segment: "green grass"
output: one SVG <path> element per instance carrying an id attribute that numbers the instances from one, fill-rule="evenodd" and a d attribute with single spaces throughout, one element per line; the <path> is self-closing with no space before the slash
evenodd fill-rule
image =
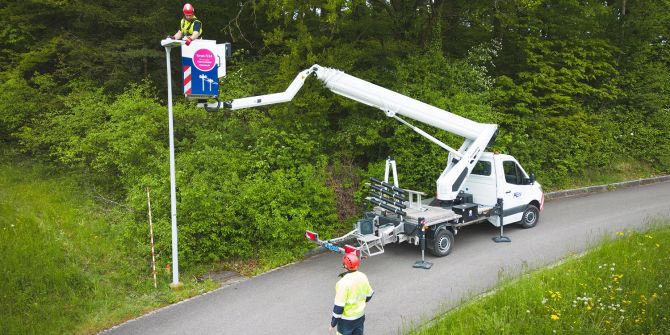
<path id="1" fill-rule="evenodd" d="M 490 294 L 482 296 L 436 318 L 428 326 L 412 330 L 410 334 L 610 334 L 670 334 L 670 220 L 659 221 L 647 232 L 617 232 L 616 239 L 605 240 L 601 245 L 580 257 L 572 257 L 557 266 L 536 271 L 510 281 Z"/>
<path id="2" fill-rule="evenodd" d="M 132 246 L 123 242 L 124 225 L 139 224 L 148 226 L 147 222 L 129 222 L 127 218 L 131 216 L 119 209 L 109 208 L 95 203 L 91 197 L 82 193 L 76 177 L 50 176 L 47 170 L 33 164 L 0 162 L 0 278 L 0 334 L 41 334 L 92 333 L 161 306 L 213 289 L 218 285 L 211 282 L 197 283 L 192 275 L 184 273 L 181 278 L 185 285 L 182 290 L 174 291 L 167 288 L 172 276 L 164 270 L 159 272 L 159 288 L 154 290 L 150 268 L 150 256 L 148 246 Z"/>

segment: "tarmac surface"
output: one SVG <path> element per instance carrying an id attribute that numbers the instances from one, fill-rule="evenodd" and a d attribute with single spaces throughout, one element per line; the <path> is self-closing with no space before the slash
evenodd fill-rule
<path id="1" fill-rule="evenodd" d="M 663 181 L 653 184 L 640 183 L 608 192 L 598 193 L 572 192 L 571 196 L 546 202 L 538 224 L 534 229 L 523 229 L 515 225 L 505 226 L 504 234 L 512 239 L 511 243 L 493 243 L 491 237 L 499 235 L 499 229 L 487 223 L 467 227 L 459 231 L 451 254 L 440 259 L 427 254 L 426 259 L 434 264 L 431 270 L 416 269 L 411 266 L 420 258 L 420 248 L 408 244 L 387 245 L 385 253 L 362 261 L 361 270 L 368 275 L 375 294 L 366 311 L 365 334 L 400 334 L 412 327 L 428 322 L 438 313 L 451 309 L 464 301 L 493 289 L 502 277 L 515 276 L 526 270 L 546 266 L 559 261 L 569 255 L 583 252 L 600 241 L 605 235 L 614 236 L 615 232 L 630 229 L 642 229 L 657 217 L 670 217 L 670 181 Z M 322 253 L 305 260 L 252 278 L 240 281 L 211 292 L 161 309 L 103 332 L 109 334 L 327 334 L 331 315 L 335 284 L 341 271 L 340 262 L 341 256 L 334 253 Z"/>

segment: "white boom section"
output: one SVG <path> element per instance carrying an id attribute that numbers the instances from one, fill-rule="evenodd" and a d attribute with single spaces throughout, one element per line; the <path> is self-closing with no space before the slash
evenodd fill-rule
<path id="1" fill-rule="evenodd" d="M 282 103 L 291 101 L 304 84 L 307 77 L 313 72 L 313 68 L 310 68 L 299 73 L 289 86 L 285 92 L 270 94 L 258 96 L 236 99 L 230 102 L 223 103 L 225 108 L 226 107 L 230 108 L 234 110 L 238 109 L 251 108 L 266 105 Z"/>
<path id="2" fill-rule="evenodd" d="M 347 74 L 339 70 L 313 65 L 312 67 L 299 73 L 285 92 L 238 99 L 226 102 L 206 105 L 210 108 L 228 107 L 234 110 L 286 102 L 292 100 L 310 74 L 314 74 L 333 92 L 348 98 L 379 109 L 385 112 L 387 116 L 394 117 L 431 141 L 437 144 L 450 152 L 448 165 L 437 180 L 437 192 L 436 197 L 440 200 L 451 200 L 455 199 L 464 181 L 495 134 L 498 126 L 494 124 L 481 124 L 411 98 Z M 465 141 L 457 151 L 416 127 L 399 118 L 396 114 L 404 116 L 464 137 Z"/>

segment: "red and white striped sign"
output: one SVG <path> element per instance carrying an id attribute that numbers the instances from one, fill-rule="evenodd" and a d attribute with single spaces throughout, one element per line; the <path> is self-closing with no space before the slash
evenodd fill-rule
<path id="1" fill-rule="evenodd" d="M 185 66 L 183 67 L 184 83 L 184 92 L 187 96 L 188 95 L 192 93 L 191 84 L 191 67 L 189 66 Z"/>

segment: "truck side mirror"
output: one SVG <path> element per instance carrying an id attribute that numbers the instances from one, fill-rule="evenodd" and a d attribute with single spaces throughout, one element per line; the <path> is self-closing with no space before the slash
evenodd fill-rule
<path id="1" fill-rule="evenodd" d="M 535 175 L 532 171 L 530 174 L 530 178 L 528 180 L 529 183 L 527 184 L 533 185 L 535 183 L 536 179 Z"/>

